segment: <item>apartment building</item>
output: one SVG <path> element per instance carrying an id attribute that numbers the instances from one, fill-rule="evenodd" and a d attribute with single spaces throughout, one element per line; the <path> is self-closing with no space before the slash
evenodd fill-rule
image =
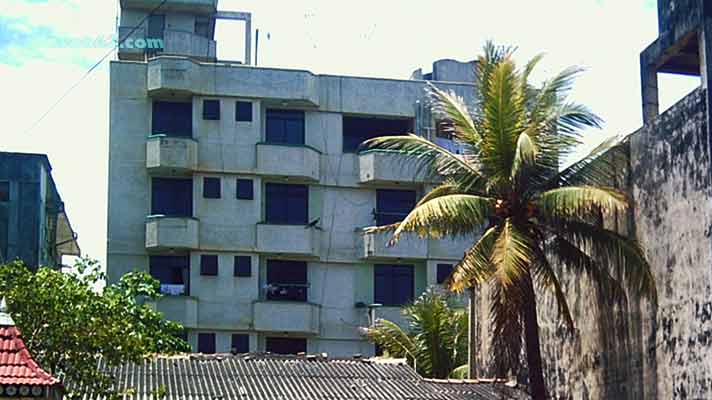
<path id="1" fill-rule="evenodd" d="M 380 79 L 314 74 L 308 71 L 250 66 L 250 14 L 218 11 L 216 0 L 122 0 L 119 32 L 142 44 L 160 37 L 162 48 L 122 47 L 111 65 L 108 239 L 107 265 L 110 282 L 133 269 L 147 270 L 160 281 L 164 296 L 155 307 L 186 327 L 188 341 L 198 353 L 264 351 L 286 354 L 304 352 L 335 355 L 374 354 L 375 348 L 360 336 L 358 327 L 368 326 L 370 314 L 401 321 L 400 306 L 414 299 L 430 285 L 441 284 L 471 242 L 467 240 L 424 240 L 408 236 L 395 246 L 387 246 L 388 234 L 364 234 L 364 227 L 393 222 L 405 216 L 433 185 L 402 161 L 399 154 L 383 152 L 358 152 L 359 143 L 373 136 L 417 132 L 457 151 L 450 138 L 440 132 L 426 104 L 427 81 L 472 101 L 473 64 L 447 60 L 436 61 L 430 73 L 415 72 L 410 80 Z M 214 23 L 221 18 L 245 20 L 247 40 L 243 64 L 215 59 Z"/>
<path id="2" fill-rule="evenodd" d="M 76 234 L 73 230 L 65 211 L 64 205 L 51 174 L 52 168 L 46 155 L 42 154 L 7 152 L 0 152 L 0 263 L 21 260 L 29 267 L 34 268 L 38 266 L 61 267 L 63 255 L 79 256 L 80 252 Z"/>

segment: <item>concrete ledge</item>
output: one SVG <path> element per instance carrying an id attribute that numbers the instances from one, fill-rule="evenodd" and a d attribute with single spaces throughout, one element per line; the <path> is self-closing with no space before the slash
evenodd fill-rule
<path id="1" fill-rule="evenodd" d="M 318 335 L 320 330 L 320 306 L 315 304 L 304 302 L 258 301 L 253 304 L 254 326 L 254 330 L 264 332 L 285 332 Z"/>
<path id="2" fill-rule="evenodd" d="M 183 57 L 160 56 L 149 60 L 147 83 L 149 94 L 154 95 L 173 92 L 215 96 L 236 96 L 281 101 L 289 101 L 291 105 L 305 107 L 319 107 L 318 78 L 308 71 L 252 67 L 240 64 L 226 63 L 203 63 Z"/>
<path id="3" fill-rule="evenodd" d="M 148 303 L 153 309 L 164 314 L 165 318 L 169 320 L 181 323 L 186 328 L 198 328 L 198 298 L 187 296 L 169 296 L 167 295 L 158 299 L 154 302 Z"/>
<path id="4" fill-rule="evenodd" d="M 394 152 L 383 152 L 373 151 L 359 154 L 359 182 L 363 184 L 375 184 L 410 183 L 419 184 L 427 182 L 424 172 L 415 172 L 415 163 L 413 159 L 409 160 L 405 155 Z"/>
<path id="5" fill-rule="evenodd" d="M 199 242 L 199 222 L 196 218 L 187 217 L 151 216 L 147 219 L 145 229 L 146 235 L 145 244 L 147 250 L 193 249 L 198 248 Z"/>
<path id="6" fill-rule="evenodd" d="M 312 228 L 308 228 L 303 225 L 288 225 L 256 224 L 257 251 L 261 253 L 284 254 L 317 257 L 319 253 L 320 243 L 320 236 L 318 231 Z"/>
<path id="7" fill-rule="evenodd" d="M 197 169 L 198 161 L 198 142 L 191 138 L 158 135 L 148 137 L 146 144 L 146 167 L 150 173 L 169 174 L 188 174 L 192 171 Z"/>
<path id="8" fill-rule="evenodd" d="M 388 232 L 372 233 L 366 233 L 362 231 L 356 231 L 356 242 L 357 254 L 360 259 L 369 260 L 419 259 L 428 259 L 428 240 L 419 238 L 414 234 L 406 234 L 402 235 L 398 243 L 393 246 L 388 247 L 388 242 L 392 237 L 392 233 Z"/>
<path id="9" fill-rule="evenodd" d="M 257 172 L 262 175 L 275 176 L 293 177 L 311 181 L 319 181 L 320 177 L 320 153 L 316 150 L 307 146 L 296 146 L 262 143 L 256 144 L 257 162 Z"/>
<path id="10" fill-rule="evenodd" d="M 167 0 L 161 7 L 161 11 L 175 11 L 197 13 L 215 13 L 217 10 L 218 0 Z M 151 10 L 162 4 L 162 0 L 120 0 L 121 9 L 132 8 Z"/>

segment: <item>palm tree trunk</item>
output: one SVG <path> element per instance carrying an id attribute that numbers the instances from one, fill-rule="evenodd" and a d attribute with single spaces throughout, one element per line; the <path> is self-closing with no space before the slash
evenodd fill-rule
<path id="1" fill-rule="evenodd" d="M 477 336 L 476 315 L 476 299 L 474 286 L 469 287 L 469 321 L 468 344 L 468 379 L 476 379 L 477 377 L 476 353 L 477 345 L 476 340 Z"/>
<path id="2" fill-rule="evenodd" d="M 525 280 L 525 297 L 523 307 L 523 315 L 525 327 L 525 341 L 528 370 L 529 384 L 532 397 L 533 400 L 543 400 L 547 399 L 547 392 L 543 374 L 543 368 L 540 347 L 540 342 L 538 320 L 537 313 L 536 298 L 531 280 L 530 274 Z"/>

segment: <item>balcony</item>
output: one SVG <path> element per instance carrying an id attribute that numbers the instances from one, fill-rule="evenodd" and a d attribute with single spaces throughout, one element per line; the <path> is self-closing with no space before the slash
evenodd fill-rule
<path id="1" fill-rule="evenodd" d="M 150 173 L 163 174 L 189 174 L 197 168 L 198 148 L 197 149 L 198 142 L 191 138 L 179 137 L 173 137 L 162 135 L 157 135 L 148 137 L 146 145 L 146 167 Z"/>
<path id="2" fill-rule="evenodd" d="M 319 181 L 320 177 L 320 151 L 307 146 L 258 143 L 256 147 L 257 149 L 257 169 L 260 174 L 268 176 L 274 176 L 295 178 L 299 180 L 314 181 Z"/>
<path id="3" fill-rule="evenodd" d="M 368 151 L 359 154 L 359 182 L 363 184 L 378 184 L 408 183 L 421 184 L 427 181 L 423 172 L 416 171 L 416 165 L 412 160 L 408 160 L 404 155 L 396 152 L 372 151 Z"/>
<path id="4" fill-rule="evenodd" d="M 420 238 L 413 234 L 403 234 L 397 244 L 389 247 L 388 243 L 392 236 L 391 232 L 369 233 L 361 231 L 356 231 L 357 241 L 356 245 L 358 258 L 369 260 L 408 259 L 426 259 L 428 256 L 428 241 Z"/>
<path id="5" fill-rule="evenodd" d="M 196 218 L 188 217 L 151 216 L 147 218 L 145 233 L 146 237 L 145 241 L 146 249 L 151 250 L 192 249 L 198 248 L 198 243 L 199 222 Z"/>
<path id="6" fill-rule="evenodd" d="M 294 107 L 318 107 L 319 103 L 318 77 L 307 71 L 256 67 L 233 63 L 202 63 L 185 57 L 159 56 L 148 61 L 147 87 L 151 96 L 163 94 L 198 94 L 206 96 L 234 96 L 237 92 L 242 97 L 260 98 L 269 101 L 287 102 Z"/>
<path id="7" fill-rule="evenodd" d="M 304 302 L 280 301 L 258 301 L 253 304 L 253 312 L 254 318 L 253 323 L 255 331 L 266 332 L 283 332 L 318 335 L 320 330 L 320 306 L 315 304 Z"/>
<path id="8" fill-rule="evenodd" d="M 283 254 L 300 256 L 317 257 L 319 252 L 320 244 L 320 232 L 313 228 L 309 228 L 303 225 L 287 225 L 265 224 L 256 224 L 257 251 L 261 253 Z"/>
<path id="9" fill-rule="evenodd" d="M 154 309 L 164 314 L 165 318 L 169 320 L 181 323 L 186 328 L 198 328 L 198 301 L 195 297 L 183 296 L 174 296 L 166 295 L 149 304 Z"/>
<path id="10" fill-rule="evenodd" d="M 172 55 L 179 55 L 193 57 L 199 59 L 214 60 L 216 57 L 216 41 L 210 39 L 206 37 L 189 32 L 173 30 L 164 30 L 164 49 L 161 54 Z"/>
<path id="11" fill-rule="evenodd" d="M 128 47 L 128 43 L 134 44 L 137 39 L 145 39 L 146 35 L 146 31 L 144 28 L 128 26 L 123 26 L 118 28 L 118 37 L 125 40 L 119 48 L 118 53 L 119 58 L 123 60 L 144 60 L 145 56 L 145 48 L 139 48 L 132 45 Z"/>

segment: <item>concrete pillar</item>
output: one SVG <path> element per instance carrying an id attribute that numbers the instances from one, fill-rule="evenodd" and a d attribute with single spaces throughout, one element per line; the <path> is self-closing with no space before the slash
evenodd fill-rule
<path id="1" fill-rule="evenodd" d="M 643 117 L 643 122 L 646 125 L 653 121 L 659 114 L 658 82 L 657 75 L 657 71 L 654 65 L 649 63 L 649 61 L 644 52 L 640 58 L 641 82 Z"/>
<path id="2" fill-rule="evenodd" d="M 245 65 L 252 65 L 251 54 L 252 38 L 251 40 L 252 33 L 251 20 L 251 16 L 248 16 L 245 21 Z"/>

